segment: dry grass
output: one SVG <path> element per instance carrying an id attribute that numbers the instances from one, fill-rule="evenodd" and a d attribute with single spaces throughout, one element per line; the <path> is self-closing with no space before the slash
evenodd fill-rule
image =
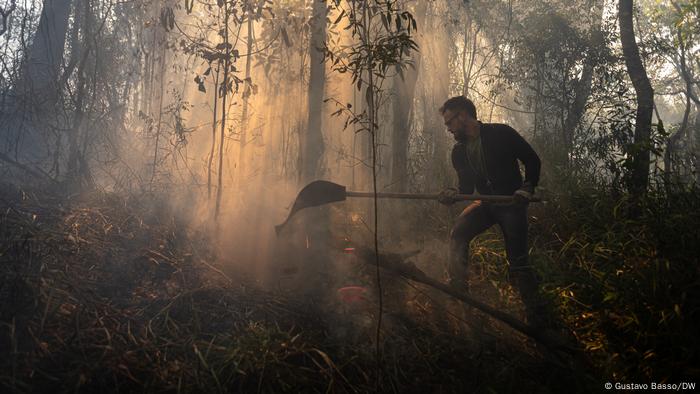
<path id="1" fill-rule="evenodd" d="M 234 277 L 229 282 L 214 270 L 216 263 L 203 235 L 190 231 L 160 204 L 147 204 L 97 192 L 68 200 L 7 187 L 0 197 L 0 278 L 0 350 L 3 354 L 0 382 L 3 392 L 368 392 L 376 390 L 377 373 L 381 373 L 380 392 L 462 392 L 466 386 L 477 392 L 522 391 L 556 392 L 580 378 L 574 371 L 561 370 L 559 377 L 550 373 L 555 366 L 540 358 L 527 343 L 498 340 L 499 332 L 487 337 L 465 336 L 468 332 L 430 291 L 391 278 L 387 284 L 388 306 L 383 334 L 381 371 L 375 366 L 373 337 L 376 303 L 371 293 L 363 307 L 347 306 L 331 295 L 312 302 L 292 294 L 262 290 Z M 356 279 L 371 288 L 371 283 L 359 268 Z M 330 282 L 321 292 L 332 295 L 336 290 Z"/>

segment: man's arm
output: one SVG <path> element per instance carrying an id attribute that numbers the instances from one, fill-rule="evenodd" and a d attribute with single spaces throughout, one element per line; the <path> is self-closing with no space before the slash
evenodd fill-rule
<path id="1" fill-rule="evenodd" d="M 472 194 L 474 190 L 474 183 L 473 178 L 466 167 L 466 160 L 465 153 L 461 145 L 457 144 L 453 148 L 451 156 L 452 165 L 458 175 L 459 187 L 458 189 L 453 188 L 449 188 L 442 191 L 438 200 L 441 204 L 450 205 L 458 201 L 453 197 L 457 194 Z"/>
<path id="2" fill-rule="evenodd" d="M 461 144 L 456 144 L 453 148 L 451 157 L 452 161 L 452 165 L 457 174 L 459 183 L 458 187 L 461 194 L 472 194 L 474 191 L 474 181 L 473 176 L 467 167 L 466 158 L 464 148 Z"/>

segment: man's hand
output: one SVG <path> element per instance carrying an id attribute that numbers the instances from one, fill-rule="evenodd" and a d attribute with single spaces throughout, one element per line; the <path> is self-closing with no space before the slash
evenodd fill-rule
<path id="1" fill-rule="evenodd" d="M 525 182 L 521 188 L 515 191 L 513 198 L 514 203 L 518 205 L 524 205 L 530 202 L 533 196 L 534 192 L 534 188 L 529 183 Z"/>
<path id="2" fill-rule="evenodd" d="M 458 200 L 454 197 L 458 194 L 458 190 L 454 188 L 448 188 L 439 193 L 438 200 L 438 202 L 445 205 L 451 205 L 457 201 Z"/>

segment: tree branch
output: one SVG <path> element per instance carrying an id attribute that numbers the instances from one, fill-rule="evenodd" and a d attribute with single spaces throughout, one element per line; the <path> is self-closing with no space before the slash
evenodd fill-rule
<path id="1" fill-rule="evenodd" d="M 11 14 L 16 8 L 16 0 L 11 0 L 9 8 L 7 9 L 0 8 L 0 15 L 2 18 L 2 26 L 0 29 L 0 36 L 6 32 L 7 30 L 7 24 L 9 17 Z"/>
<path id="2" fill-rule="evenodd" d="M 378 264 L 379 267 L 410 280 L 432 287 L 458 300 L 487 314 L 544 345 L 549 349 L 561 351 L 571 354 L 577 353 L 575 349 L 550 331 L 544 331 L 538 330 L 524 323 L 512 316 L 479 301 L 455 289 L 428 276 L 414 265 L 409 262 L 404 262 L 404 256 L 391 253 L 381 253 L 376 261 L 373 249 L 358 246 L 354 245 L 356 255 L 369 264 Z"/>

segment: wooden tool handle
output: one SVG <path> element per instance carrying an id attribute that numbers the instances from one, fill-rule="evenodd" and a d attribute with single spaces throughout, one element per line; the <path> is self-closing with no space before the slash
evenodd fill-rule
<path id="1" fill-rule="evenodd" d="M 513 196 L 499 195 L 460 194 L 456 194 L 453 199 L 460 201 L 468 201 L 479 200 L 487 202 L 493 202 L 508 203 L 513 201 Z M 408 193 L 398 193 L 378 192 L 376 197 L 381 198 L 412 199 L 439 200 L 440 194 Z M 375 193 L 369 192 L 362 192 L 346 191 L 346 197 L 373 197 Z M 529 202 L 541 202 L 540 197 L 532 197 Z"/>

